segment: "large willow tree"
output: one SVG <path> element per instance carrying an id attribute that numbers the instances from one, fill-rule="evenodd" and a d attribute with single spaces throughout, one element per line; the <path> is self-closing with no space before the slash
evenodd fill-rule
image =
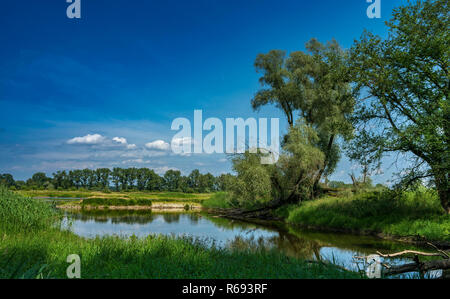
<path id="1" fill-rule="evenodd" d="M 318 138 L 315 146 L 322 151 L 325 157 L 322 164 L 313 180 L 315 192 L 317 194 L 319 183 L 322 177 L 332 173 L 335 169 L 340 157 L 340 150 L 337 141 L 340 136 L 347 140 L 352 134 L 353 128 L 349 118 L 353 110 L 355 100 L 346 70 L 347 53 L 343 51 L 335 40 L 323 44 L 312 38 L 306 45 L 306 52 L 301 51 L 293 52 L 287 57 L 285 51 L 273 50 L 266 54 L 257 55 L 255 66 L 258 72 L 262 73 L 260 80 L 262 87 L 256 94 L 252 100 L 252 106 L 256 110 L 265 105 L 272 104 L 283 111 L 291 128 L 293 127 L 297 118 L 315 130 Z"/>
<path id="2" fill-rule="evenodd" d="M 370 33 L 364 33 L 360 40 L 356 42 L 351 51 L 350 65 L 353 69 L 353 77 L 362 93 L 356 114 L 360 129 L 356 141 L 360 146 L 355 147 L 354 156 L 378 158 L 385 153 L 399 152 L 415 157 L 409 166 L 403 181 L 407 184 L 419 179 L 428 178 L 436 185 L 443 208 L 450 213 L 449 197 L 450 141 L 450 115 L 449 98 L 450 82 L 449 71 L 450 41 L 449 0 L 429 0 L 411 3 L 394 10 L 393 19 L 387 23 L 390 35 L 385 40 Z"/>

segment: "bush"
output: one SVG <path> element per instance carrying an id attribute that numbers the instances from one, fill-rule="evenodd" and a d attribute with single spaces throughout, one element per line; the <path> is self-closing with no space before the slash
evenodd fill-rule
<path id="1" fill-rule="evenodd" d="M 231 206 L 229 198 L 229 194 L 226 192 L 217 192 L 212 195 L 209 199 L 205 200 L 202 202 L 202 206 L 206 207 L 207 208 L 230 208 Z"/>
<path id="2" fill-rule="evenodd" d="M 187 189 L 186 187 L 185 193 L 195 193 L 195 190 L 192 188 L 188 187 Z"/>
<path id="3" fill-rule="evenodd" d="M 354 194 L 352 190 L 350 189 L 347 189 L 337 192 L 337 197 L 348 198 L 352 197 Z"/>

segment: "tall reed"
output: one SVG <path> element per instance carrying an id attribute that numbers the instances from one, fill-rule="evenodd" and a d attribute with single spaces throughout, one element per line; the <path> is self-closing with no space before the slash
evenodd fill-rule
<path id="1" fill-rule="evenodd" d="M 47 202 L 22 196 L 13 192 L 2 186 L 0 186 L 0 230 L 7 232 L 31 232 L 51 228 L 60 222 L 62 218 L 60 211 L 59 212 Z"/>

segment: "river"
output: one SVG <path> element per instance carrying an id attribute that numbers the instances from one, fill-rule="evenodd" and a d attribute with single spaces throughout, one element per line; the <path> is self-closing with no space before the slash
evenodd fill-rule
<path id="1" fill-rule="evenodd" d="M 105 211 L 92 210 L 88 211 L 66 212 L 64 224 L 77 235 L 88 238 L 111 235 L 127 237 L 133 236 L 142 237 L 152 234 L 160 234 L 176 236 L 189 236 L 203 241 L 209 246 L 223 247 L 240 250 L 264 247 L 268 250 L 277 250 L 294 257 L 311 260 L 322 260 L 329 261 L 353 271 L 365 271 L 371 278 L 380 276 L 381 267 L 380 262 L 396 265 L 412 261 L 404 258 L 388 259 L 382 259 L 377 262 L 356 258 L 376 254 L 377 250 L 383 253 L 390 253 L 408 249 L 418 249 L 410 245 L 398 242 L 382 240 L 374 237 L 332 233 L 323 233 L 295 228 L 290 226 L 270 223 L 264 225 L 226 219 L 199 212 L 170 212 L 160 213 L 148 211 Z M 433 271 L 426 274 L 425 278 L 435 278 L 441 275 L 441 271 Z M 412 278 L 418 277 L 418 273 L 410 273 L 402 276 Z"/>

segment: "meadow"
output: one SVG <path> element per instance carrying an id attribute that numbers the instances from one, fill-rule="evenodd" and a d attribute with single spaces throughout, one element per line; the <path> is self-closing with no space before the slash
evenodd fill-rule
<path id="1" fill-rule="evenodd" d="M 117 192 L 107 191 L 109 192 L 102 191 L 80 190 L 69 191 L 67 190 L 21 190 L 16 193 L 28 197 L 40 197 L 63 198 L 93 198 L 116 199 L 116 198 L 123 199 L 132 199 L 136 200 L 143 199 L 149 199 L 155 201 L 162 202 L 185 201 L 199 203 L 210 198 L 212 194 L 208 193 L 194 193 L 172 192 L 155 192 L 137 191 Z"/>

